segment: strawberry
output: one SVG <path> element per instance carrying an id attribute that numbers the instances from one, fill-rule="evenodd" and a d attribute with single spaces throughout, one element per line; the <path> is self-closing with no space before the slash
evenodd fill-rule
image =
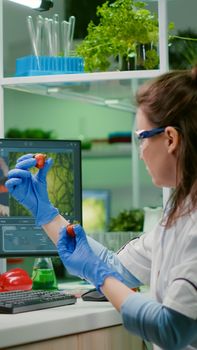
<path id="1" fill-rule="evenodd" d="M 36 166 L 39 170 L 40 169 L 44 167 L 45 161 L 47 157 L 46 154 L 37 153 L 39 154 L 35 154 L 34 157 L 36 160 L 37 161 Z"/>
<path id="2" fill-rule="evenodd" d="M 75 237 L 74 226 L 75 225 L 70 224 L 66 226 L 66 228 L 68 235 L 69 235 L 74 238 Z"/>

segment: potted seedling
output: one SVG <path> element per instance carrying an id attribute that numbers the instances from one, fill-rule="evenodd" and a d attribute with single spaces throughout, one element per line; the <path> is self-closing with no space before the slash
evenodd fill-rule
<path id="1" fill-rule="evenodd" d="M 156 15 L 151 13 L 146 7 L 145 2 L 136 2 L 133 0 L 117 0 L 112 3 L 106 2 L 97 8 L 97 15 L 99 18 L 99 23 L 97 26 L 91 21 L 88 26 L 87 31 L 88 33 L 84 40 L 80 43 L 76 49 L 77 54 L 83 57 L 85 61 L 85 70 L 90 72 L 97 71 L 104 71 L 109 70 L 112 63 L 113 62 L 118 60 L 118 69 L 123 69 L 127 68 L 134 69 L 152 69 L 157 68 L 159 61 L 157 50 L 158 38 L 158 20 Z"/>

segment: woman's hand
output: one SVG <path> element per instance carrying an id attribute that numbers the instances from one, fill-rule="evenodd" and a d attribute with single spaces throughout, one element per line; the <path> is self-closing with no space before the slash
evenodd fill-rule
<path id="1" fill-rule="evenodd" d="M 5 184 L 8 189 L 10 193 L 16 200 L 30 211 L 36 220 L 36 225 L 43 225 L 48 223 L 54 219 L 58 214 L 58 210 L 55 208 L 53 206 L 49 200 L 47 190 L 47 182 L 46 180 L 47 174 L 52 165 L 52 159 L 46 160 L 44 167 L 41 169 L 34 175 L 28 170 L 36 165 L 36 160 L 33 156 L 33 154 L 28 154 L 19 158 L 17 162 L 16 167 L 8 172 L 8 179 Z"/>
<path id="2" fill-rule="evenodd" d="M 88 243 L 85 233 L 83 229 L 79 224 L 74 226 L 75 237 L 70 236 L 67 231 L 65 226 L 60 230 L 60 238 L 57 244 L 58 252 L 61 259 L 64 265 L 70 274 L 78 276 L 89 281 L 95 285 L 99 291 L 104 282 L 107 277 L 112 276 L 120 280 L 122 280 L 121 276 L 117 273 L 111 269 L 98 257 L 94 254 Z"/>

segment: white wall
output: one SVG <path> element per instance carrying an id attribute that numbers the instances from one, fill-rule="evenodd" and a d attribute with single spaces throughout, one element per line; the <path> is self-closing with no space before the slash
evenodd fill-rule
<path id="1" fill-rule="evenodd" d="M 197 1 L 195 0 L 169 0 L 168 3 L 168 15 L 169 21 L 174 21 L 175 25 L 175 30 L 184 30 L 190 28 L 191 28 L 196 31 L 197 31 Z"/>
<path id="2" fill-rule="evenodd" d="M 167 0 L 167 5 L 168 21 L 170 22 L 174 22 L 175 26 L 175 33 L 179 30 L 184 30 L 190 28 L 191 28 L 196 31 L 197 31 L 197 0 Z M 149 9 L 156 12 L 157 6 L 157 1 L 155 1 L 145 0 L 145 1 L 148 5 Z"/>

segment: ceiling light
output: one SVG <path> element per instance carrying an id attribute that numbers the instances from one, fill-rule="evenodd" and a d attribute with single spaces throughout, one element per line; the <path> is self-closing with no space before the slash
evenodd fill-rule
<path id="1" fill-rule="evenodd" d="M 53 1 L 51 0 L 28 0 L 30 1 L 24 0 L 9 0 L 11 1 L 21 5 L 26 6 L 39 11 L 46 11 L 53 7 Z"/>

